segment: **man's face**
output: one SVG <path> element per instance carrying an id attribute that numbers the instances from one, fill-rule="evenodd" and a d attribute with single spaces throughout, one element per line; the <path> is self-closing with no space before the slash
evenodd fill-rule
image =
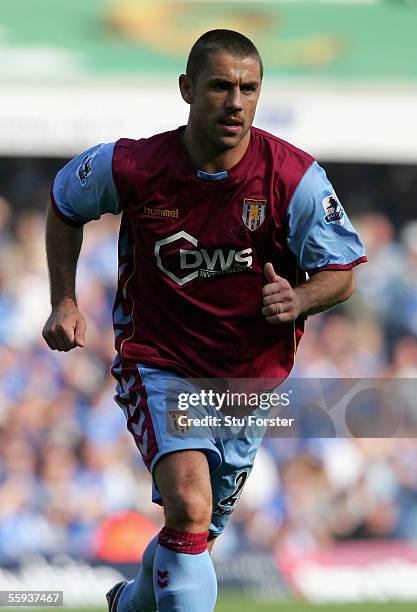
<path id="1" fill-rule="evenodd" d="M 253 122 L 261 86 L 260 64 L 256 57 L 250 56 L 243 58 L 237 58 L 226 53 L 212 53 L 208 57 L 204 68 L 193 82 L 186 79 L 181 88 L 184 98 L 184 85 L 189 94 L 190 112 L 189 124 L 195 134 L 201 134 L 208 147 L 221 151 L 236 147 L 244 138 Z"/>

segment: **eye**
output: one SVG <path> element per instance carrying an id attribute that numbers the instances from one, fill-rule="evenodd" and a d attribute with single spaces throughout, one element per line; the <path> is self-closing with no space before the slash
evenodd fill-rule
<path id="1" fill-rule="evenodd" d="M 214 83 L 213 88 L 219 91 L 224 91 L 228 89 L 229 88 L 229 84 L 226 82 L 216 82 L 218 83 Z"/>
<path id="2" fill-rule="evenodd" d="M 241 87 L 241 91 L 245 93 L 252 93 L 256 91 L 256 86 L 253 84 L 249 84 L 247 85 L 242 85 Z"/>

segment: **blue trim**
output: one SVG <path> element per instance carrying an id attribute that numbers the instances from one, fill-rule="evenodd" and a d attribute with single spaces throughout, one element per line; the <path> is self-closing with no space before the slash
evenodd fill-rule
<path id="1" fill-rule="evenodd" d="M 227 171 L 223 171 L 215 173 L 208 173 L 204 171 L 198 169 L 197 173 L 197 177 L 201 179 L 208 180 L 222 180 L 228 177 L 229 176 Z"/>

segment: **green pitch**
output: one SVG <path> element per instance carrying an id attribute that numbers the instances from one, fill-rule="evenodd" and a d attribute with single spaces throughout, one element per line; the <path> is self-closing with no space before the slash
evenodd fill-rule
<path id="1" fill-rule="evenodd" d="M 277 602 L 265 603 L 238 598 L 229 598 L 225 597 L 220 599 L 216 608 L 216 612 L 242 612 L 243 609 L 247 612 L 348 612 L 415 612 L 417 607 L 417 603 L 409 603 L 405 604 L 399 603 L 371 604 L 372 603 L 352 604 L 340 604 L 316 605 L 298 602 L 284 603 Z"/>
<path id="2" fill-rule="evenodd" d="M 417 602 L 411 603 L 400 603 L 392 602 L 379 604 L 375 603 L 347 604 L 336 604 L 318 605 L 296 602 L 287 603 L 275 602 L 266 603 L 246 598 L 220 595 L 216 608 L 216 612 L 260 612 L 415 612 L 417 608 Z M 73 608 L 73 612 L 106 612 L 108 608 Z M 39 612 L 52 612 L 52 610 L 64 610 L 61 608 L 45 608 L 47 609 L 34 608 Z"/>

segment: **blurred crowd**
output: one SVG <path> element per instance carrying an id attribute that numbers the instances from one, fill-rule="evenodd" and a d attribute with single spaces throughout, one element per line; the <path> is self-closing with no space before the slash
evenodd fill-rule
<path id="1" fill-rule="evenodd" d="M 117 234 L 119 218 L 109 214 L 87 225 L 78 270 L 79 305 L 88 322 L 86 348 L 64 353 L 50 352 L 40 334 L 50 310 L 44 247 L 44 206 L 49 190 L 48 180 L 36 183 L 30 166 L 21 171 L 28 190 L 25 196 L 16 189 L 16 204 L 9 195 L 0 199 L 0 562 L 5 563 L 37 551 L 47 555 L 63 552 L 86 558 L 117 558 L 116 544 L 104 540 L 124 529 L 111 523 L 129 511 L 131 532 L 148 537 L 162 525 L 162 510 L 150 502 L 150 478 L 127 431 L 124 416 L 113 400 L 114 381 L 109 372 L 113 354 L 111 314 L 117 270 Z M 407 438 L 302 437 L 266 438 L 228 529 L 216 545 L 217 555 L 243 548 L 310 550 L 337 540 L 357 538 L 417 538 L 417 439 Z M 409 220 L 398 226 L 386 213 L 356 209 L 354 222 L 366 244 L 369 263 L 356 269 L 357 292 L 346 305 L 310 318 L 297 358 L 294 376 L 300 378 L 371 378 L 392 379 L 417 378 L 417 221 Z M 124 535 L 125 541 L 135 548 L 135 540 Z"/>

